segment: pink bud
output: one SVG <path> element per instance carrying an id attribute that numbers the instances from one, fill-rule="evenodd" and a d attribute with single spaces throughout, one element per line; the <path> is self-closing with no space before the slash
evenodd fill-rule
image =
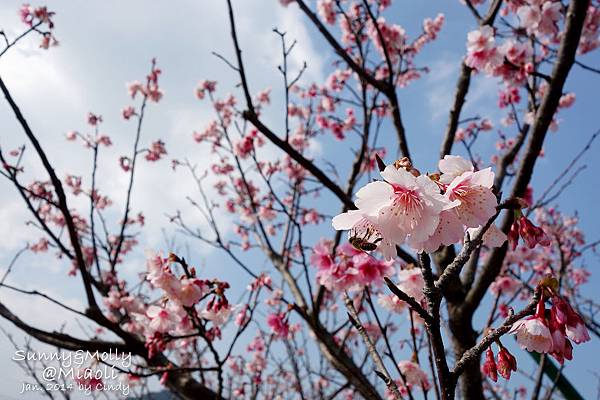
<path id="1" fill-rule="evenodd" d="M 506 379 L 510 379 L 511 373 L 513 371 L 517 371 L 517 363 L 515 357 L 509 353 L 507 349 L 501 346 L 498 355 L 498 359 L 497 368 L 500 375 Z"/>
<path id="2" fill-rule="evenodd" d="M 492 381 L 497 382 L 498 374 L 496 363 L 494 359 L 494 354 L 489 346 L 486 352 L 486 359 L 482 367 L 482 372 L 492 380 Z"/>

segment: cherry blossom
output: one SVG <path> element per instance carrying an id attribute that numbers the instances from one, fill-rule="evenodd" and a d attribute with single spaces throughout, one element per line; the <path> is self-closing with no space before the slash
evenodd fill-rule
<path id="1" fill-rule="evenodd" d="M 227 59 L 231 81 L 201 80 L 191 91 L 212 117 L 200 112 L 190 136 L 199 160 L 155 136 L 146 142 L 147 112 L 163 107 L 162 71 L 153 58 L 149 74 L 127 84 L 128 102 L 103 115 L 88 113 L 84 125 L 66 133 L 66 140 L 80 142 L 93 155 L 93 173 L 47 168 L 43 178 L 33 178 L 25 145 L 10 152 L 2 167 L 32 213 L 37 236 L 24 248 L 28 257 L 56 256 L 66 273 L 82 282 L 88 296 L 85 317 L 95 324 L 89 342 L 119 338 L 140 357 L 126 378 L 133 381 L 154 375 L 177 396 L 190 397 L 189 386 L 226 398 L 250 397 L 369 398 L 384 385 L 367 371 L 382 373 L 389 398 L 431 396 L 433 385 L 448 397 L 470 385 L 473 375 L 477 396 L 525 396 L 518 384 L 492 386 L 479 373 L 496 383 L 499 375 L 508 380 L 517 369 L 517 358 L 499 340 L 509 331 L 522 349 L 552 355 L 561 365 L 574 357 L 573 345 L 591 340 L 585 321 L 594 304 L 581 289 L 591 279 L 584 255 L 598 246 L 587 241 L 576 218 L 562 214 L 550 204 L 551 192 L 537 193 L 531 149 L 540 157 L 551 155 L 550 134 L 543 145 L 533 138 L 550 121 L 549 130 L 566 130 L 559 122 L 570 115 L 577 96 L 562 71 L 592 70 L 580 56 L 599 47 L 600 12 L 596 3 L 589 3 L 578 46 L 564 42 L 574 36 L 566 5 L 554 0 L 517 0 L 491 4 L 480 0 L 463 2 L 475 16 L 468 40 L 439 162 L 412 164 L 437 154 L 437 148 L 412 148 L 413 122 L 408 123 L 403 88 L 427 74 L 441 74 L 437 68 L 419 63 L 418 55 L 442 34 L 443 14 L 400 24 L 390 1 L 279 0 L 289 11 L 303 13 L 335 50 L 319 74 L 303 74 L 290 34 L 280 35 L 284 47 L 276 71 L 285 85 L 255 92 L 253 57 L 236 38 L 234 17 L 227 31 L 234 41 L 233 57 Z M 145 218 L 129 189 L 124 203 L 104 186 L 105 160 L 122 169 L 129 188 L 139 188 L 139 169 L 166 167 L 145 164 L 167 158 L 167 147 L 180 150 L 169 165 L 175 174 L 188 173 L 185 195 L 193 211 L 163 205 L 169 221 L 184 240 L 227 256 L 226 264 L 200 261 L 199 269 L 169 250 L 174 244 L 155 244 L 144 262 L 134 263 L 137 245 L 147 246 Z M 54 13 L 45 7 L 24 6 L 18 11 L 27 35 L 40 36 L 42 49 L 57 44 L 53 34 Z M 471 108 L 474 81 L 497 85 L 497 111 Z M 105 126 L 134 130 L 134 151 L 117 156 L 107 148 L 133 136 L 105 130 Z M 475 336 L 450 351 L 443 346 L 457 341 L 456 327 L 471 326 Z M 230 283 L 220 279 L 223 266 L 242 267 Z M 271 106 L 282 106 L 283 116 L 274 123 Z M 115 115 L 136 124 L 112 124 Z M 387 155 L 400 157 L 387 166 L 382 160 Z M 482 368 L 464 372 L 483 358 Z M 389 369 L 389 356 L 401 362 Z M 350 149 L 355 154 L 347 159 L 342 151 Z M 377 354 L 388 369 L 378 367 Z M 344 307 L 355 316 L 349 322 Z M 472 239 L 484 229 L 481 241 Z"/>
<path id="2" fill-rule="evenodd" d="M 423 288 L 424 290 L 424 282 L 421 270 L 417 268 L 406 268 L 408 269 L 403 269 L 398 272 L 398 279 L 397 286 L 406 293 L 417 300 L 417 301 L 421 301 L 424 297 Z"/>
<path id="3" fill-rule="evenodd" d="M 176 319 L 174 315 L 169 311 L 167 309 L 152 305 L 147 309 L 146 314 L 150 320 L 149 327 L 152 331 L 165 332 L 171 329 L 172 325 L 176 323 Z"/>
<path id="4" fill-rule="evenodd" d="M 419 366 L 419 365 L 411 361 L 406 360 L 398 362 L 398 366 L 405 377 L 406 385 L 409 389 L 415 387 L 421 388 L 427 391 L 431 386 L 427 375 Z"/>
<path id="5" fill-rule="evenodd" d="M 450 177 L 445 177 L 447 170 L 450 176 L 456 176 L 449 183 L 446 189 L 446 194 L 450 201 L 458 201 L 460 204 L 455 208 L 460 220 L 466 227 L 473 228 L 483 225 L 496 213 L 497 200 L 495 195 L 491 190 L 494 178 L 494 174 L 490 168 L 474 172 L 472 164 L 468 170 L 462 170 L 467 165 L 466 159 L 460 160 L 455 157 L 450 158 L 446 155 L 444 163 L 440 162 L 440 169 L 442 173 L 440 180 L 443 182 L 448 181 Z M 457 176 L 456 175 L 460 170 L 464 171 Z"/>
<path id="6" fill-rule="evenodd" d="M 514 251 L 517 245 L 519 237 L 523 239 L 529 248 L 533 248 L 538 244 L 541 246 L 549 246 L 551 243 L 550 239 L 543 229 L 540 228 L 533 224 L 526 216 L 522 215 L 519 216 L 520 212 L 516 212 L 517 216 L 512 226 L 508 236 L 509 241 Z"/>
<path id="7" fill-rule="evenodd" d="M 465 59 L 465 64 L 476 70 L 480 70 L 491 71 L 502 63 L 502 57 L 496 46 L 495 41 L 494 29 L 486 25 L 474 31 L 469 32 L 467 39 L 467 55 Z"/>
<path id="8" fill-rule="evenodd" d="M 552 299 L 553 305 L 551 312 L 551 320 L 556 322 L 559 325 L 565 328 L 565 332 L 568 338 L 572 340 L 574 343 L 578 344 L 589 341 L 590 337 L 582 317 L 573 309 L 569 303 L 559 296 L 554 296 Z"/>
<path id="9" fill-rule="evenodd" d="M 275 335 L 282 338 L 286 338 L 289 333 L 289 325 L 286 319 L 285 314 L 281 313 L 271 314 L 267 317 L 267 323 Z"/>
<path id="10" fill-rule="evenodd" d="M 540 353 L 547 353 L 551 351 L 553 347 L 552 335 L 548 327 L 545 315 L 545 310 L 543 297 L 538 303 L 535 315 L 517 322 L 511 328 L 510 333 L 516 335 L 517 341 L 521 347 L 521 348 Z"/>
<path id="11" fill-rule="evenodd" d="M 374 214 L 378 215 L 378 224 L 385 238 L 397 244 L 403 243 L 408 237 L 412 243 L 420 243 L 433 234 L 439 220 L 439 213 L 446 208 L 451 206 L 451 203 L 442 197 L 435 183 L 425 176 L 416 177 L 403 169 L 397 169 L 391 164 L 381 174 L 386 181 L 381 181 L 370 183 L 358 191 L 356 204 L 358 208 L 371 215 Z"/>

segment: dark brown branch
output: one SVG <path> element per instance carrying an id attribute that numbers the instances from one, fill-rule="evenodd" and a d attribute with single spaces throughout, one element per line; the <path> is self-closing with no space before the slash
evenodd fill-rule
<path id="1" fill-rule="evenodd" d="M 395 382 L 391 377 L 384 364 L 382 359 L 377 350 L 373 342 L 366 331 L 364 327 L 361 323 L 359 317 L 352 300 L 347 293 L 344 293 L 344 300 L 348 313 L 348 317 L 353 325 L 359 333 L 364 343 L 371 358 L 377 369 L 378 374 L 384 381 L 386 385 L 393 395 L 396 400 L 401 399 L 402 397 Z"/>
<path id="2" fill-rule="evenodd" d="M 89 308 L 94 313 L 99 314 L 100 312 L 94 296 L 91 279 L 87 271 L 79 238 L 73 219 L 68 207 L 65 193 L 60 180 L 57 176 L 52 166 L 40 144 L 11 95 L 2 78 L 0 78 L 0 88 L 19 122 L 33 146 L 50 178 L 56 193 L 61 212 L 63 214 L 77 264 L 83 283 Z"/>
<path id="3" fill-rule="evenodd" d="M 394 84 L 389 82 L 377 79 L 364 68 L 357 64 L 338 42 L 310 8 L 303 0 L 295 0 L 300 8 L 311 21 L 334 50 L 348 65 L 351 69 L 359 75 L 360 79 L 366 82 L 384 94 L 389 99 L 392 115 L 393 123 L 398 137 L 400 153 L 404 156 L 410 158 L 410 155 L 406 139 L 406 135 L 400 112 L 400 107 Z"/>
<path id="4" fill-rule="evenodd" d="M 26 323 L 10 311 L 4 304 L 0 303 L 0 316 L 10 321 L 17 327 L 29 335 L 44 343 L 68 350 L 84 350 L 106 352 L 112 351 L 125 352 L 131 351 L 123 343 L 92 340 L 82 340 L 60 332 L 49 332 L 38 329 Z"/>
<path id="5" fill-rule="evenodd" d="M 456 87 L 456 92 L 453 105 L 450 111 L 449 118 L 446 131 L 440 152 L 440 159 L 443 159 L 445 155 L 450 154 L 455 139 L 455 135 L 458 127 L 460 115 L 469 89 L 472 69 L 463 62 L 461 66 L 461 70 L 459 76 Z"/>
<path id="6" fill-rule="evenodd" d="M 452 372 L 457 378 L 472 361 L 478 359 L 483 352 L 496 340 L 509 331 L 514 323 L 527 316 L 532 315 L 539 300 L 539 293 L 536 292 L 531 300 L 523 310 L 516 314 L 507 317 L 501 326 L 488 333 L 477 345 L 465 352 L 457 362 Z"/>
<path id="7" fill-rule="evenodd" d="M 511 197 L 522 197 L 533 174 L 534 167 L 542 147 L 548 130 L 558 106 L 568 74 L 574 62 L 577 49 L 589 1 L 585 0 L 572 0 L 567 11 L 564 35 L 561 41 L 558 57 L 553 69 L 551 81 L 539 107 L 532 130 L 526 153 L 521 162 Z"/>
<path id="8" fill-rule="evenodd" d="M 64 245 L 60 239 L 50 228 L 44 219 L 40 215 L 29 197 L 30 192 L 20 184 L 15 173 L 10 170 L 7 175 L 7 178 L 12 181 L 29 210 L 40 225 L 41 229 L 51 238 L 54 243 L 68 259 L 72 259 L 75 257 L 70 250 Z M 6 162 L 1 151 L 0 152 L 0 162 L 5 163 Z"/>
<path id="9" fill-rule="evenodd" d="M 567 11 L 565 28 L 558 53 L 557 60 L 552 71 L 552 81 L 548 86 L 536 115 L 535 121 L 532 127 L 528 144 L 520 165 L 510 197 L 514 198 L 523 196 L 532 177 L 535 164 L 542 148 L 548 129 L 556 111 L 563 92 L 563 88 L 569 72 L 573 65 L 589 1 L 585 0 L 571 0 Z M 479 278 L 469 292 L 462 307 L 471 311 L 475 309 L 500 271 L 507 249 L 506 244 L 492 251 L 485 265 Z M 507 214 L 502 225 L 502 230 L 507 233 L 512 223 L 511 215 Z"/>
<path id="10" fill-rule="evenodd" d="M 265 125 L 260 120 L 254 111 L 252 109 L 244 112 L 243 117 L 250 122 L 274 144 L 290 156 L 295 161 L 309 172 L 322 184 L 327 188 L 349 209 L 356 209 L 352 201 L 343 190 L 341 187 L 334 182 L 319 168 L 311 161 L 305 157 L 291 146 L 290 144 L 281 139 Z M 249 109 L 251 103 L 249 103 Z"/>
<path id="11" fill-rule="evenodd" d="M 381 400 L 382 398 L 373 385 L 353 360 L 346 352 L 343 347 L 338 344 L 333 336 L 321 323 L 317 318 L 310 317 L 297 309 L 310 326 L 317 339 L 320 349 L 325 357 L 337 371 L 339 371 L 364 398 L 377 400 Z"/>
<path id="12" fill-rule="evenodd" d="M 447 361 L 443 339 L 441 331 L 441 319 L 440 312 L 441 292 L 435 285 L 434 279 L 431 267 L 431 263 L 429 255 L 421 251 L 418 255 L 419 266 L 422 272 L 425 285 L 423 292 L 427 301 L 427 305 L 431 316 L 431 320 L 425 320 L 425 324 L 431 343 L 433 349 L 434 359 L 438 374 L 438 378 L 442 400 L 447 400 L 454 399 L 454 394 L 456 385 L 456 381 L 450 373 Z"/>
<path id="13" fill-rule="evenodd" d="M 339 57 L 340 57 L 347 63 L 349 67 L 359 75 L 361 79 L 368 83 L 380 91 L 384 93 L 387 89 L 387 83 L 384 81 L 376 79 L 363 68 L 355 62 L 352 58 L 333 36 L 325 26 L 319 19 L 319 18 L 303 0 L 296 0 L 296 2 L 300 8 L 330 45 Z"/>
<path id="14" fill-rule="evenodd" d="M 431 321 L 432 317 L 413 297 L 409 295 L 404 292 L 393 283 L 388 277 L 384 277 L 385 282 L 392 293 L 395 295 L 401 300 L 407 303 L 423 320 L 427 321 Z"/>
<path id="15" fill-rule="evenodd" d="M 37 290 L 26 290 L 15 287 L 11 285 L 0 282 L 0 287 L 4 287 L 19 293 L 28 295 L 37 296 L 44 298 L 49 301 L 71 312 L 78 314 L 82 316 L 87 317 L 85 313 L 68 306 L 65 304 Z"/>
<path id="16" fill-rule="evenodd" d="M 575 63 L 576 65 L 585 70 L 596 73 L 600 74 L 600 69 L 592 67 L 591 67 L 576 60 Z"/>
<path id="17" fill-rule="evenodd" d="M 243 112 L 243 117 L 252 124 L 274 144 L 290 156 L 295 161 L 308 171 L 321 183 L 326 187 L 335 195 L 350 209 L 355 209 L 353 202 L 346 194 L 341 187 L 334 182 L 320 169 L 311 161 L 306 158 L 288 143 L 280 138 L 272 131 L 260 121 L 254 107 L 251 94 L 249 88 L 244 66 L 242 59 L 242 55 L 237 36 L 235 25 L 235 20 L 232 6 L 230 1 L 228 1 L 230 27 L 232 39 L 234 44 L 240 78 L 242 87 L 246 101 L 247 110 Z"/>
<path id="18" fill-rule="evenodd" d="M 457 83 L 455 96 L 452 108 L 450 111 L 446 132 L 440 151 L 440 159 L 442 159 L 451 152 L 459 122 L 461 112 L 465 102 L 467 94 L 469 90 L 472 68 L 461 62 L 461 69 Z M 494 0 L 484 18 L 480 19 L 479 15 L 470 2 L 467 2 L 467 4 L 478 18 L 481 26 L 492 26 L 495 20 L 497 14 L 502 3 L 502 0 Z"/>

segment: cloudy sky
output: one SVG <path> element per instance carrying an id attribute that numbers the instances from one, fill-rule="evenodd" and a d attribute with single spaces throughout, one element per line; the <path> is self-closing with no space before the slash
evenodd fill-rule
<path id="1" fill-rule="evenodd" d="M 194 97 L 194 88 L 200 79 L 218 80 L 220 93 L 237 92 L 235 74 L 210 53 L 216 51 L 228 57 L 232 54 L 225 3 L 220 0 L 161 2 L 107 0 L 79 2 L 55 0 L 47 5 L 55 11 L 56 35 L 61 45 L 46 52 L 38 49 L 38 38 L 27 39 L 0 60 L 0 73 L 62 177 L 68 171 L 85 175 L 91 168 L 90 154 L 79 144 L 64 141 L 64 134 L 70 130 L 86 131 L 85 115 L 90 111 L 104 116 L 102 131 L 111 136 L 114 146 L 101 153 L 100 188 L 115 201 L 114 210 L 122 210 L 127 181 L 116 161 L 120 155 L 130 153 L 135 127 L 120 117 L 121 107 L 131 104 L 124 83 L 145 77 L 152 57 L 156 57 L 162 70 L 161 85 L 165 92 L 164 101 L 150 107 L 144 124 L 143 141 L 165 140 L 170 158 L 189 159 L 201 166 L 207 161 L 206 149 L 193 143 L 192 132 L 203 128 L 211 117 L 211 110 Z M 397 0 L 390 16 L 415 37 L 424 18 L 442 12 L 447 18 L 442 37 L 427 48 L 419 59 L 421 65 L 429 65 L 431 73 L 399 93 L 415 163 L 433 169 L 464 48 L 465 34 L 475 26 L 470 14 L 457 0 L 435 1 Z M 253 91 L 273 87 L 273 103 L 264 118 L 275 128 L 281 127 L 284 106 L 278 88 L 282 85 L 276 67 L 280 60 L 279 38 L 271 31 L 276 27 L 299 41 L 292 60 L 293 67 L 309 63 L 303 82 L 320 81 L 328 74 L 331 57 L 326 46 L 294 6 L 282 8 L 277 0 L 235 1 L 239 35 Z M 165 234 L 170 237 L 174 234 L 165 215 L 179 209 L 185 211 L 188 221 L 200 226 L 203 222 L 188 206 L 185 195 L 196 195 L 186 174 L 171 172 L 166 160 L 139 168 L 133 200 L 133 208 L 144 212 L 148 222 L 140 247 L 122 268 L 132 278 L 143 269 L 142 257 L 144 248 L 165 248 Z M 547 157 L 540 161 L 535 181 L 536 187 L 545 188 L 600 126 L 597 116 L 597 93 L 600 77 L 577 70 L 568 82 L 568 89 L 576 91 L 577 101 L 573 108 L 561 114 L 562 122 L 559 132 L 550 135 L 546 149 Z M 26 257 L 18 261 L 10 281 L 26 289 L 40 288 L 76 308 L 82 308 L 79 281 L 65 278 L 68 266 L 50 257 Z M 20 247 L 41 237 L 33 228 L 24 225 L 30 216 L 8 181 L 0 180 L 0 273 Z M 600 238 L 596 197 L 600 195 L 597 174 L 599 145 L 583 160 L 588 167 L 563 197 L 561 209 L 566 212 L 579 212 L 584 229 L 591 240 Z M 61 310 L 35 299 L 23 297 L 2 289 L 0 299 L 24 319 L 42 328 L 56 329 L 67 319 Z M 496 120 L 502 116 L 496 108 L 496 84 L 493 80 L 475 78 L 464 116 L 482 115 Z M 600 349 L 596 342 L 575 351 L 575 361 L 566 374 L 589 396 L 595 395 L 597 383 L 591 354 Z M 19 367 L 10 360 L 13 349 L 4 337 L 0 335 L 0 375 L 4 377 L 0 397 L 17 398 L 22 376 Z M 0 142 L 3 149 L 11 149 L 26 141 L 5 102 L 0 101 Z M 190 245 L 190 253 L 200 267 L 215 271 L 212 275 L 236 276 L 219 255 L 195 243 Z M 0 3 L 0 26 L 10 38 L 24 30 L 17 14 L 20 1 L 4 0 Z M 314 153 L 335 163 L 339 157 L 326 142 Z M 40 175 L 41 167 L 32 162 L 27 165 L 27 173 Z M 585 59 L 587 64 L 600 66 L 600 57 L 592 54 Z M 65 326 L 75 335 L 82 329 L 72 321 Z M 586 261 L 593 271 L 598 266 L 598 258 L 588 257 Z M 481 146 L 492 146 L 495 140 L 491 135 L 482 139 Z M 20 337 L 6 322 L 0 321 L 0 326 Z M 590 285 L 597 285 L 600 281 L 595 278 Z"/>

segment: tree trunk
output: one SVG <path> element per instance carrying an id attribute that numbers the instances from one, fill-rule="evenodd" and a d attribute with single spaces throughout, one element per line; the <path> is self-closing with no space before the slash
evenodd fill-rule
<path id="1" fill-rule="evenodd" d="M 459 359 L 465 352 L 476 344 L 477 335 L 472 326 L 472 315 L 463 313 L 458 304 L 449 303 L 448 307 L 449 319 L 449 325 L 455 358 Z M 459 390 L 460 395 L 457 397 L 463 400 L 484 400 L 482 384 L 482 377 L 480 369 L 480 358 L 476 358 L 464 371 L 459 380 Z"/>

